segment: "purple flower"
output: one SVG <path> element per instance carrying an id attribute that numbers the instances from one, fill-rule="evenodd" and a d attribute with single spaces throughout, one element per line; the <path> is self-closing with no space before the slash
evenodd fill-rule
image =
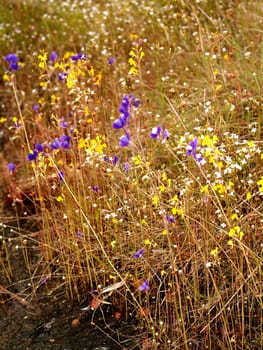
<path id="1" fill-rule="evenodd" d="M 198 139 L 196 136 L 189 144 L 187 147 L 187 151 L 186 154 L 190 156 L 193 155 L 191 156 L 195 156 L 197 148 L 198 143 Z"/>
<path id="2" fill-rule="evenodd" d="M 58 174 L 59 179 L 60 181 L 64 181 L 64 177 L 65 173 L 63 171 L 59 171 Z"/>
<path id="3" fill-rule="evenodd" d="M 130 141 L 130 137 L 128 133 L 125 133 L 127 134 L 122 136 L 121 135 L 119 144 L 121 147 L 125 147 L 129 145 Z"/>
<path id="4" fill-rule="evenodd" d="M 120 129 L 124 127 L 125 125 L 125 121 L 124 123 L 123 119 L 116 119 L 112 125 L 113 128 L 116 129 Z"/>
<path id="5" fill-rule="evenodd" d="M 76 236 L 81 238 L 82 236 L 83 238 L 83 232 L 79 231 L 77 231 L 76 234 Z"/>
<path id="6" fill-rule="evenodd" d="M 174 223 L 175 221 L 174 216 L 166 214 L 166 218 L 167 222 Z"/>
<path id="7" fill-rule="evenodd" d="M 70 147 L 70 136 L 64 134 L 60 139 L 60 143 L 61 147 L 65 149 L 69 149 Z"/>
<path id="8" fill-rule="evenodd" d="M 41 277 L 40 284 L 41 285 L 45 285 L 47 282 L 47 277 L 43 277 L 42 279 Z"/>
<path id="9" fill-rule="evenodd" d="M 51 143 L 50 147 L 52 150 L 56 150 L 59 149 L 61 144 L 59 139 L 57 138 Z"/>
<path id="10" fill-rule="evenodd" d="M 188 144 L 187 148 L 187 152 L 185 153 L 189 156 L 192 156 L 197 162 L 201 162 L 203 160 L 202 156 L 198 155 L 197 152 L 198 141 L 198 137 L 196 137 Z"/>
<path id="11" fill-rule="evenodd" d="M 69 73 L 63 72 L 61 73 L 59 73 L 58 76 L 59 80 L 61 80 L 61 81 L 65 79 L 66 79 L 66 78 L 68 74 Z"/>
<path id="12" fill-rule="evenodd" d="M 133 98 L 132 101 L 132 105 L 136 108 L 138 108 L 139 107 L 141 103 L 140 99 Z"/>
<path id="13" fill-rule="evenodd" d="M 85 60 L 87 59 L 87 56 L 86 55 L 82 53 L 78 53 L 78 54 L 71 56 L 72 61 Z"/>
<path id="14" fill-rule="evenodd" d="M 17 128 L 18 128 L 22 125 L 17 121 L 14 122 L 14 127 Z"/>
<path id="15" fill-rule="evenodd" d="M 34 104 L 36 105 L 33 105 L 32 109 L 35 111 L 38 111 L 40 107 L 39 104 Z"/>
<path id="16" fill-rule="evenodd" d="M 135 258 L 141 258 L 142 257 L 144 253 L 144 249 L 140 249 L 140 250 L 136 252 L 133 256 Z"/>
<path id="17" fill-rule="evenodd" d="M 115 165 L 117 164 L 119 157 L 116 155 L 115 155 L 112 160 L 112 164 Z"/>
<path id="18" fill-rule="evenodd" d="M 130 163 L 127 162 L 123 163 L 123 167 L 126 173 L 128 173 L 129 169 L 129 164 Z"/>
<path id="19" fill-rule="evenodd" d="M 64 121 L 61 121 L 60 126 L 63 128 L 67 128 L 68 126 L 68 122 Z"/>
<path id="20" fill-rule="evenodd" d="M 99 186 L 93 186 L 92 189 L 94 192 L 98 193 L 99 189 Z"/>
<path id="21" fill-rule="evenodd" d="M 160 126 L 152 128 L 152 130 L 150 134 L 150 137 L 153 139 L 155 139 L 159 137 L 162 131 L 162 127 Z"/>
<path id="22" fill-rule="evenodd" d="M 138 289 L 141 291 L 145 291 L 145 292 L 149 290 L 150 289 L 148 280 L 144 280 L 144 281 L 140 287 Z"/>
<path id="23" fill-rule="evenodd" d="M 9 163 L 8 166 L 7 165 L 9 171 L 11 172 L 15 171 L 16 167 L 16 165 L 12 163 Z"/>
<path id="24" fill-rule="evenodd" d="M 42 144 L 37 142 L 35 145 L 35 149 L 39 152 L 43 152 L 44 150 L 44 148 Z"/>
<path id="25" fill-rule="evenodd" d="M 166 129 L 164 130 L 162 135 L 164 140 L 165 140 L 169 139 L 170 135 L 169 131 Z"/>
<path id="26" fill-rule="evenodd" d="M 115 59 L 116 58 L 112 57 L 108 59 L 108 64 L 111 65 L 115 63 Z"/>
<path id="27" fill-rule="evenodd" d="M 33 150 L 35 151 L 30 152 L 27 157 L 27 160 L 30 161 L 36 161 L 38 155 L 38 151 L 37 150 Z"/>
<path id="28" fill-rule="evenodd" d="M 52 150 L 56 150 L 60 148 L 69 149 L 70 147 L 70 136 L 69 136 L 65 134 L 60 137 L 62 138 L 57 138 L 52 142 L 50 146 Z"/>
<path id="29" fill-rule="evenodd" d="M 57 53 L 54 51 L 52 51 L 49 58 L 49 61 L 54 62 L 58 57 Z"/>
<path id="30" fill-rule="evenodd" d="M 17 55 L 12 53 L 4 57 L 4 60 L 9 63 L 9 71 L 16 70 L 18 70 L 19 67 L 18 64 L 19 59 Z"/>

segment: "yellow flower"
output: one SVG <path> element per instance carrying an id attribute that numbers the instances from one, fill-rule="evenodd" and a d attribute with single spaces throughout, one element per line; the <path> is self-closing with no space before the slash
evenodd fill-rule
<path id="1" fill-rule="evenodd" d="M 152 204 L 156 207 L 157 207 L 159 202 L 159 198 L 158 195 L 154 195 L 152 199 Z"/>
<path id="2" fill-rule="evenodd" d="M 235 213 L 231 215 L 231 220 L 238 220 L 238 215 Z"/>
<path id="3" fill-rule="evenodd" d="M 59 195 L 56 199 L 57 202 L 62 202 L 64 199 L 62 195 Z"/>
<path id="4" fill-rule="evenodd" d="M 249 200 L 253 197 L 252 196 L 251 192 L 247 192 L 246 197 L 247 200 Z"/>
<path id="5" fill-rule="evenodd" d="M 212 249 L 210 253 L 212 256 L 217 257 L 219 252 L 219 250 L 217 246 L 216 248 Z"/>

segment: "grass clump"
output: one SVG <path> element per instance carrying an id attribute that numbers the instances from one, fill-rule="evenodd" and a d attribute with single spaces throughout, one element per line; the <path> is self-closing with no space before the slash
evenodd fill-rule
<path id="1" fill-rule="evenodd" d="M 123 317 L 132 316 L 140 321 L 142 332 L 140 338 L 142 348 L 179 349 L 258 349 L 262 344 L 262 200 L 263 186 L 262 161 L 263 157 L 262 138 L 261 62 L 259 25 L 262 17 L 260 3 L 246 1 L 213 3 L 201 1 L 178 1 L 142 2 L 139 7 L 137 1 L 93 4 L 85 2 L 39 2 L 38 12 L 33 1 L 20 1 L 2 9 L 3 24 L 1 30 L 12 45 L 7 45 L 4 39 L 0 43 L 5 59 L 2 65 L 2 94 L 1 119 L 4 158 L 2 176 L 5 203 L 13 205 L 19 219 L 28 217 L 30 208 L 41 230 L 32 237 L 39 250 L 39 262 L 33 265 L 27 260 L 28 269 L 32 272 L 31 287 L 34 292 L 44 283 L 48 291 L 56 285 L 63 285 L 67 298 L 80 300 L 92 294 L 92 308 L 102 307 L 110 301 Z M 2 264 L 8 281 L 12 283 L 12 258 L 8 257 L 9 265 Z M 10 57 L 10 46 L 14 55 Z"/>

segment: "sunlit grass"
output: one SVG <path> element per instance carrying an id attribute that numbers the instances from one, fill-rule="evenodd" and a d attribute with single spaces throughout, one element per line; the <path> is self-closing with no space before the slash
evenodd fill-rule
<path id="1" fill-rule="evenodd" d="M 0 11 L 2 20 L 0 46 L 3 53 L 1 90 L 2 94 L 0 119 L 3 142 L 2 182 L 4 203 L 15 210 L 18 222 L 32 214 L 38 224 L 39 232 L 26 238 L 23 233 L 18 236 L 31 277 L 28 299 L 43 285 L 52 294 L 53 285 L 63 286 L 68 299 L 80 301 L 93 295 L 91 307 L 103 307 L 103 302 L 111 302 L 123 317 L 131 316 L 139 320 L 142 331 L 138 338 L 142 348 L 157 349 L 258 349 L 262 344 L 262 217 L 263 172 L 261 73 L 262 63 L 260 24 L 263 20 L 260 3 L 247 1 L 219 4 L 201 1 L 159 1 L 99 3 L 75 1 L 58 3 L 39 1 L 37 9 L 34 2 L 20 1 L 1 5 Z M 2 250 L 5 257 L 1 264 L 8 283 L 12 285 L 12 256 L 4 244 Z M 38 248 L 40 262 L 32 264 L 27 239 Z M 19 59 L 17 68 L 15 57 L 3 58 L 14 52 Z"/>

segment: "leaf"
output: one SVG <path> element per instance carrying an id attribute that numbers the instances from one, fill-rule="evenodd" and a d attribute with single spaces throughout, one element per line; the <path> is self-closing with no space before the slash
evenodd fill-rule
<path id="1" fill-rule="evenodd" d="M 114 284 L 108 286 L 104 288 L 101 292 L 101 294 L 107 293 L 115 290 L 118 289 L 124 285 L 124 281 L 119 281 L 121 282 L 118 282 Z"/>

